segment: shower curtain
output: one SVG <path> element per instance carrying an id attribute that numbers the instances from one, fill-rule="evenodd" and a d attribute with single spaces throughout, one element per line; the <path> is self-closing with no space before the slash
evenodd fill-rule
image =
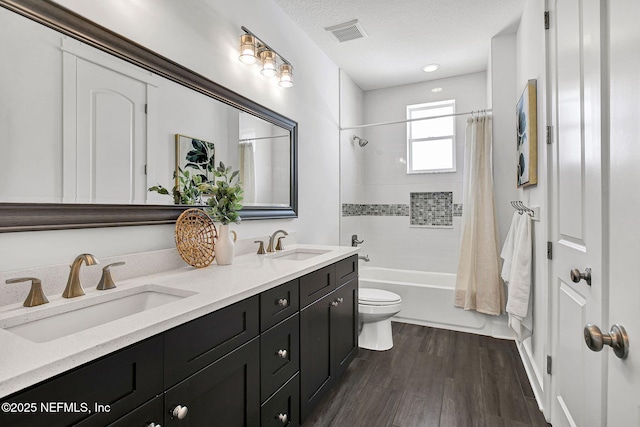
<path id="1" fill-rule="evenodd" d="M 240 180 L 243 186 L 243 200 L 245 204 L 257 204 L 255 176 L 255 165 L 254 146 L 253 142 L 246 141 L 239 144 L 239 150 Z"/>
<path id="2" fill-rule="evenodd" d="M 505 299 L 504 286 L 500 274 L 500 256 L 494 199 L 492 161 L 492 117 L 488 115 L 480 115 L 467 119 L 465 146 L 462 233 L 455 293 L 455 306 L 487 314 L 498 315 L 504 312 Z"/>

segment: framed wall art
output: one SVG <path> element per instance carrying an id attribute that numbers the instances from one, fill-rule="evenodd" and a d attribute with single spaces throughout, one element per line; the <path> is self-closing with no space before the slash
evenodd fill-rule
<path id="1" fill-rule="evenodd" d="M 201 178 L 201 182 L 214 181 L 215 159 L 215 147 L 214 143 L 179 134 L 175 134 L 176 154 L 176 160 L 175 173 L 176 185 L 179 185 L 178 179 L 184 171 L 189 171 L 191 176 L 199 175 Z"/>
<path id="2" fill-rule="evenodd" d="M 516 106 L 517 136 L 517 187 L 519 188 L 537 184 L 537 95 L 536 97 L 537 81 L 533 79 L 528 81 L 526 86 Z"/>

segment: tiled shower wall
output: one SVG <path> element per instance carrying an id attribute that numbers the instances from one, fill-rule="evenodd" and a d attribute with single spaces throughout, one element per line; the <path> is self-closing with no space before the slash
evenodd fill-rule
<path id="1" fill-rule="evenodd" d="M 456 119 L 456 147 L 457 171 L 452 173 L 406 174 L 406 124 L 401 124 L 366 128 L 342 133 L 341 144 L 341 245 L 350 245 L 353 233 L 362 241 L 360 255 L 369 255 L 370 263 L 359 262 L 361 266 L 374 266 L 415 270 L 455 273 L 457 269 L 462 208 L 465 116 Z M 427 83 L 363 92 L 363 123 L 375 123 L 405 119 L 407 105 L 456 98 L 456 111 L 461 112 L 486 108 L 486 73 L 469 75 Z M 370 141 L 364 148 L 351 141 L 353 134 Z M 444 90 L 436 95 L 429 90 L 437 85 Z M 360 123 L 344 119 L 343 125 Z"/>
<path id="2" fill-rule="evenodd" d="M 453 216 L 462 216 L 462 205 L 452 203 L 453 197 L 453 192 L 435 192 L 419 193 L 410 193 L 410 204 L 342 204 L 342 216 L 398 216 L 409 217 L 409 225 L 419 227 L 420 226 L 433 227 L 453 227 Z"/>

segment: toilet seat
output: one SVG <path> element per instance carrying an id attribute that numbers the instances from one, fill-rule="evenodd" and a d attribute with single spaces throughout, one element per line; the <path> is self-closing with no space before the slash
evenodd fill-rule
<path id="1" fill-rule="evenodd" d="M 379 289 L 365 288 L 359 288 L 358 300 L 359 304 L 363 305 L 376 306 L 385 306 L 398 304 L 402 302 L 402 300 L 400 296 L 392 292 L 384 290 Z"/>

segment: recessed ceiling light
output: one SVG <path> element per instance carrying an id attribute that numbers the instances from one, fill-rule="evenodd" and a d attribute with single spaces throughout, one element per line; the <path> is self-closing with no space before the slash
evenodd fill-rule
<path id="1" fill-rule="evenodd" d="M 423 67 L 423 71 L 426 72 L 432 72 L 436 71 L 439 67 L 439 64 L 430 64 Z"/>
<path id="2" fill-rule="evenodd" d="M 434 93 L 438 93 L 443 91 L 443 88 L 441 87 L 436 87 L 430 90 Z"/>

